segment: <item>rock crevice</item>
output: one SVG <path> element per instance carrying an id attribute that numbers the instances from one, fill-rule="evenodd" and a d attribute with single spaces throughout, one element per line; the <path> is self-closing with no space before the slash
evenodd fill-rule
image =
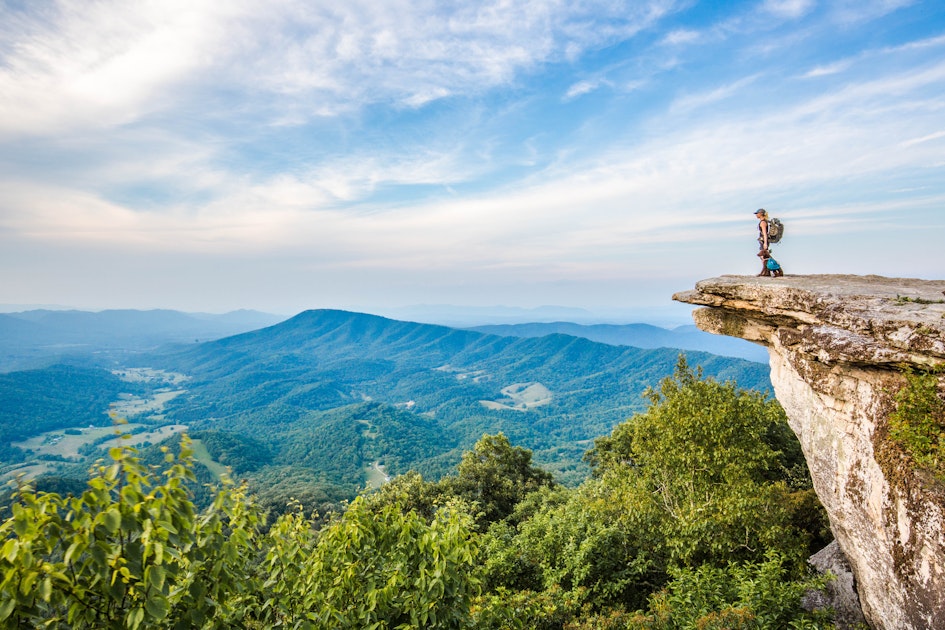
<path id="1" fill-rule="evenodd" d="M 865 276 L 818 275 L 769 278 L 726 276 L 699 281 L 694 290 L 675 294 L 673 299 L 704 307 L 693 312 L 696 325 L 709 332 L 742 338 L 768 346 L 773 387 L 804 450 L 816 491 L 826 509 L 837 542 L 850 563 L 866 620 L 876 628 L 903 629 L 945 628 L 945 502 L 941 486 L 929 480 L 888 437 L 888 416 L 893 408 L 893 397 L 904 382 L 903 369 L 926 369 L 945 364 L 945 282 Z"/>

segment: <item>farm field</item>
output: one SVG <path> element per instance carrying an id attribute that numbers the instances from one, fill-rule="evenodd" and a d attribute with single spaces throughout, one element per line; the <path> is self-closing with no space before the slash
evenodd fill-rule
<path id="1" fill-rule="evenodd" d="M 181 433 L 187 429 L 186 425 L 176 424 L 146 429 L 146 425 L 138 423 L 129 423 L 107 427 L 77 427 L 50 431 L 13 444 L 31 455 L 35 459 L 0 470 L 0 479 L 9 479 L 21 475 L 27 480 L 53 471 L 63 462 L 75 463 L 84 459 L 79 450 L 90 444 L 98 444 L 103 453 L 109 448 L 116 446 L 130 446 L 139 447 L 160 442 L 170 436 Z M 55 458 L 50 460 L 44 458 Z"/>
<path id="2" fill-rule="evenodd" d="M 553 398 L 553 393 L 541 383 L 536 382 L 532 383 L 515 383 L 504 388 L 500 391 L 507 398 L 496 401 L 480 401 L 482 405 L 489 409 L 505 409 L 519 411 L 524 411 L 550 403 Z"/>

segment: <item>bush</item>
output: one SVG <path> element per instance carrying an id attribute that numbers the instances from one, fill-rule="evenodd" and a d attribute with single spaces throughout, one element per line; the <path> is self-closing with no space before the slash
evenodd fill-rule
<path id="1" fill-rule="evenodd" d="M 896 409 L 889 417 L 891 437 L 901 445 L 910 454 L 917 465 L 931 472 L 939 482 L 945 483 L 945 402 L 939 392 L 939 378 L 936 372 L 919 372 L 906 372 L 906 384 L 895 396 Z"/>

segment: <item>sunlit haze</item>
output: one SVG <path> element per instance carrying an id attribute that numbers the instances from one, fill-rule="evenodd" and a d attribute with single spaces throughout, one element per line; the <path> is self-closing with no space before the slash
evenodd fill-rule
<path id="1" fill-rule="evenodd" d="M 847 273 L 945 279 L 945 41 L 945 3 L 896 0 L 713 2 L 660 0 L 476 1 L 129 0 L 0 0 L 0 305 L 65 305 L 82 309 L 159 308 L 211 312 L 248 308 L 289 315 L 308 308 L 343 308 L 383 313 L 418 304 L 578 308 L 606 317 L 688 308 L 670 301 L 671 294 L 712 275 L 757 273 L 755 209 L 763 206 L 787 225 L 785 240 L 773 252 L 788 274 Z"/>

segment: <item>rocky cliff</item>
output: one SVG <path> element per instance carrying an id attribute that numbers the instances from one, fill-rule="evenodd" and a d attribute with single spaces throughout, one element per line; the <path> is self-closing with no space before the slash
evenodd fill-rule
<path id="1" fill-rule="evenodd" d="M 945 494 L 941 485 L 915 466 L 907 454 L 889 437 L 888 415 L 894 407 L 893 396 L 904 383 L 903 368 L 925 368 L 945 364 L 945 282 L 865 276 L 820 275 L 773 278 L 726 276 L 700 281 L 695 290 L 676 294 L 673 299 L 705 307 L 694 312 L 696 324 L 705 331 L 747 339 L 768 346 L 773 387 L 805 452 L 816 490 L 829 515 L 832 530 L 851 567 L 865 618 L 876 628 L 893 630 L 945 628 Z"/>

